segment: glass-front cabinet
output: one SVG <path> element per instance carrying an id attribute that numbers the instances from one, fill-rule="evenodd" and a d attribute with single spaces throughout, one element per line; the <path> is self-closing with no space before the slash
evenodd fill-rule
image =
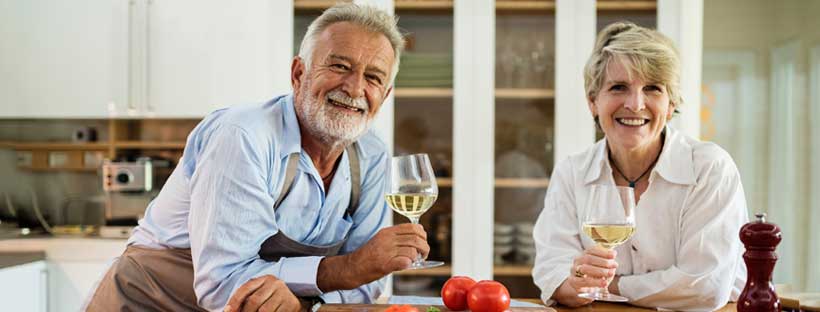
<path id="1" fill-rule="evenodd" d="M 554 1 L 496 1 L 495 80 L 495 157 L 493 254 L 494 278 L 503 282 L 510 290 L 513 297 L 539 297 L 540 292 L 533 284 L 531 273 L 535 252 L 532 232 L 535 221 L 543 206 L 543 201 L 555 161 L 555 119 L 559 117 L 555 114 L 556 46 L 556 7 Z M 596 33 L 608 24 L 618 21 L 630 21 L 643 26 L 655 28 L 656 5 L 654 1 L 599 1 L 596 5 L 597 10 Z M 582 97 L 574 105 L 586 106 Z M 582 78 L 582 71 L 573 74 Z M 599 132 L 595 138 L 599 139 L 603 136 Z"/>
<path id="2" fill-rule="evenodd" d="M 399 19 L 399 26 L 406 35 L 406 52 L 402 55 L 401 66 L 395 85 L 391 132 L 394 154 L 428 153 L 439 183 L 440 194 L 434 206 L 422 217 L 421 222 L 427 231 L 431 249 L 430 259 L 445 261 L 445 266 L 431 269 L 404 271 L 394 274 L 392 294 L 437 296 L 443 282 L 452 275 L 469 275 L 477 279 L 496 279 L 506 284 L 514 298 L 538 298 L 540 293 L 532 281 L 531 270 L 535 252 L 532 232 L 534 223 L 543 206 L 543 200 L 556 157 L 556 134 L 574 130 L 557 128 L 556 91 L 556 18 L 558 11 L 555 0 L 454 1 L 450 0 L 394 0 L 391 5 Z M 455 159 L 474 161 L 459 150 L 459 141 L 470 140 L 470 129 L 462 129 L 463 124 L 482 123 L 493 131 L 479 142 L 491 157 L 488 163 L 470 163 L 477 173 L 490 167 L 486 190 L 463 189 L 476 185 L 469 172 L 456 174 Z M 617 20 L 629 20 L 644 26 L 655 27 L 656 1 L 597 1 L 597 29 Z M 293 49 L 295 54 L 309 22 L 336 1 L 295 0 Z M 488 118 L 464 119 L 455 103 L 456 98 L 474 92 L 474 80 L 490 82 L 491 94 L 487 99 L 480 97 L 466 108 L 472 116 L 470 105 L 475 105 L 475 114 Z M 492 22 L 487 35 L 466 32 L 458 23 L 481 23 Z M 484 215 L 489 222 L 465 227 L 456 225 L 453 218 L 466 218 L 472 215 Z M 487 203 L 475 204 L 468 198 L 453 195 L 460 186 L 462 194 L 491 197 Z M 483 254 L 493 258 L 477 264 L 488 268 L 477 268 L 464 259 Z M 470 50 L 476 46 L 494 48 L 489 59 L 474 56 L 480 54 Z M 460 35 L 476 37 L 477 45 L 465 44 Z M 488 11 L 472 10 L 481 5 L 493 5 Z M 394 223 L 408 222 L 404 217 L 395 214 Z M 581 95 L 573 105 L 586 106 Z M 358 1 L 382 4 L 385 0 Z M 478 17 L 482 12 L 490 12 L 490 17 Z M 474 67 L 479 75 L 469 76 Z M 595 40 L 592 34 L 586 36 L 587 40 Z M 591 144 L 595 138 L 591 136 L 586 140 Z M 464 240 L 478 235 L 478 240 Z M 577 126 L 590 127 L 591 123 Z M 582 77 L 580 69 L 575 75 Z"/>
<path id="3" fill-rule="evenodd" d="M 513 297 L 528 298 L 537 298 L 539 293 L 532 280 L 531 271 L 535 250 L 532 232 L 534 223 L 543 206 L 543 198 L 549 183 L 549 178 L 553 165 L 555 86 L 555 4 L 548 1 L 525 2 L 521 1 L 497 1 L 496 6 L 495 47 L 495 107 L 494 178 L 493 277 L 507 286 Z"/>

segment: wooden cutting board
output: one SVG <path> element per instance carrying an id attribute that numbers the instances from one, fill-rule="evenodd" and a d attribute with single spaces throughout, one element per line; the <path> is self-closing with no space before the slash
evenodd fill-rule
<path id="1" fill-rule="evenodd" d="M 317 311 L 326 312 L 356 311 L 367 312 L 380 312 L 385 310 L 392 305 L 384 304 L 325 304 Z M 556 312 L 556 310 L 549 307 L 543 307 L 539 308 L 533 307 L 512 307 L 507 311 L 518 312 L 536 311 L 545 312 Z M 430 305 L 411 305 L 416 308 L 421 312 L 425 312 Z M 445 306 L 435 305 L 441 312 L 453 311 L 446 308 Z"/>

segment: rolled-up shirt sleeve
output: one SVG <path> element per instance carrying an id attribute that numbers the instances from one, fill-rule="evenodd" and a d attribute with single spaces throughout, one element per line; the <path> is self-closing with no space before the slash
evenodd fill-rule
<path id="1" fill-rule="evenodd" d="M 354 222 L 349 235 L 348 240 L 339 253 L 347 254 L 355 251 L 369 241 L 379 230 L 388 225 L 392 210 L 387 207 L 384 197 L 388 187 L 389 168 L 388 164 L 389 156 L 385 153 L 381 153 L 372 156 L 371 166 L 361 168 L 362 185 L 358 208 L 352 217 Z M 373 303 L 383 290 L 386 284 L 387 277 L 380 279 L 351 290 L 339 290 L 325 293 L 321 297 L 326 303 Z"/>
<path id="2" fill-rule="evenodd" d="M 706 311 L 714 310 L 724 305 L 729 301 L 738 268 L 742 250 L 738 235 L 741 225 L 748 219 L 744 194 L 737 169 L 729 156 L 723 152 L 719 158 L 704 168 L 696 185 L 692 188 L 681 212 L 681 225 L 676 257 L 676 264 L 665 269 L 642 274 L 621 277 L 618 286 L 621 294 L 631 299 L 631 303 L 639 306 L 654 307 L 677 310 Z"/>
<path id="3" fill-rule="evenodd" d="M 564 280 L 568 278 L 574 256 L 583 251 L 578 225 L 577 210 L 574 203 L 575 199 L 570 181 L 573 181 L 572 162 L 568 159 L 556 165 L 545 199 L 544 207 L 539 216 L 535 225 L 533 234 L 536 248 L 536 255 L 532 274 L 535 284 L 541 289 L 541 299 L 548 304 L 552 303 L 551 296 Z"/>
<path id="4" fill-rule="evenodd" d="M 268 191 L 267 174 L 271 166 L 278 166 L 272 169 L 278 171 L 279 164 L 269 163 L 267 153 L 275 152 L 252 148 L 265 143 L 237 126 L 224 124 L 202 134 L 200 142 L 188 142 L 202 147 L 187 150 L 196 153 L 196 165 L 190 177 L 190 211 L 188 223 L 194 272 L 194 289 L 200 306 L 209 310 L 221 310 L 235 290 L 250 279 L 261 275 L 273 275 L 283 280 L 297 296 L 315 296 L 321 293 L 316 285 L 316 274 L 321 257 L 305 257 L 283 258 L 276 262 L 268 262 L 258 256 L 259 247 L 265 239 L 279 231 L 273 209 L 274 200 Z"/>

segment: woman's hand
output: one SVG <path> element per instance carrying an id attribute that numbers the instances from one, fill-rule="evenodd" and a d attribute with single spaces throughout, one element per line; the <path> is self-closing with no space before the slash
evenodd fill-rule
<path id="1" fill-rule="evenodd" d="M 613 250 L 606 249 L 598 246 L 587 249 L 580 255 L 573 260 L 573 265 L 569 276 L 558 288 L 553 294 L 552 298 L 562 304 L 572 307 L 576 307 L 592 303 L 591 299 L 578 297 L 578 294 L 590 287 L 607 287 L 614 277 L 618 265 L 615 259 L 617 253 Z"/>

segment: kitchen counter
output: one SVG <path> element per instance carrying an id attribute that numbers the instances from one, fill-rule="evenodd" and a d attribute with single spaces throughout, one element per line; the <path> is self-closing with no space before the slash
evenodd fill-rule
<path id="1" fill-rule="evenodd" d="M 644 311 L 658 311 L 655 309 L 651 309 L 632 306 L 627 304 L 602 302 L 593 302 L 592 304 L 578 308 L 569 308 L 561 306 L 557 307 L 557 312 L 572 311 L 586 311 L 609 312 Z M 720 312 L 725 312 L 736 311 L 736 303 L 730 303 L 715 311 Z"/>
<path id="2" fill-rule="evenodd" d="M 563 307 L 545 307 L 535 308 L 531 307 L 523 308 L 511 308 L 507 311 L 542 311 L 547 312 L 580 311 L 618 312 L 635 311 L 656 311 L 653 309 L 648 309 L 622 304 L 618 304 L 603 302 L 595 302 L 589 305 L 575 309 Z M 320 307 L 319 311 L 324 312 L 358 311 L 369 312 L 378 312 L 386 310 L 390 305 L 384 304 L 325 304 Z M 723 312 L 736 311 L 736 303 L 731 303 L 716 311 Z M 429 305 L 413 305 L 420 311 L 426 311 Z M 443 312 L 452 311 L 443 306 L 435 306 Z M 533 302 L 538 301 L 535 298 Z"/>
<path id="3" fill-rule="evenodd" d="M 27 252 L 39 252 L 44 254 L 46 260 L 87 261 L 107 261 L 117 256 L 123 252 L 126 246 L 127 239 L 110 239 L 94 237 L 52 236 L 41 236 L 37 237 L 14 239 L 8 239 L 0 240 L 0 254 Z"/>
<path id="4" fill-rule="evenodd" d="M 39 255 L 44 261 L 33 262 L 32 264 L 43 263 L 42 270 L 46 274 L 38 273 L 33 276 L 43 276 L 44 280 L 19 275 L 0 279 L 0 290 L 10 290 L 5 293 L 0 293 L 0 300 L 5 294 L 4 305 L 0 310 L 7 311 L 31 311 L 31 308 L 10 309 L 6 306 L 7 302 L 17 302 L 15 298 L 23 295 L 10 295 L 23 284 L 39 282 L 40 284 L 25 286 L 31 288 L 44 288 L 40 297 L 45 297 L 40 304 L 47 306 L 49 312 L 72 312 L 80 310 L 84 301 L 95 288 L 97 283 L 109 267 L 113 259 L 121 254 L 126 247 L 127 239 L 112 239 L 84 236 L 56 236 L 34 235 L 25 238 L 5 239 L 0 240 L 0 260 L 2 255 L 17 254 Z M 14 257 L 15 262 L 26 260 L 19 257 Z M 16 266 L 15 268 L 25 267 L 29 264 Z"/>
<path id="5" fill-rule="evenodd" d="M 44 251 L 22 251 L 20 252 L 0 252 L 0 269 L 6 268 L 29 263 L 42 260 L 45 260 L 46 256 Z"/>

